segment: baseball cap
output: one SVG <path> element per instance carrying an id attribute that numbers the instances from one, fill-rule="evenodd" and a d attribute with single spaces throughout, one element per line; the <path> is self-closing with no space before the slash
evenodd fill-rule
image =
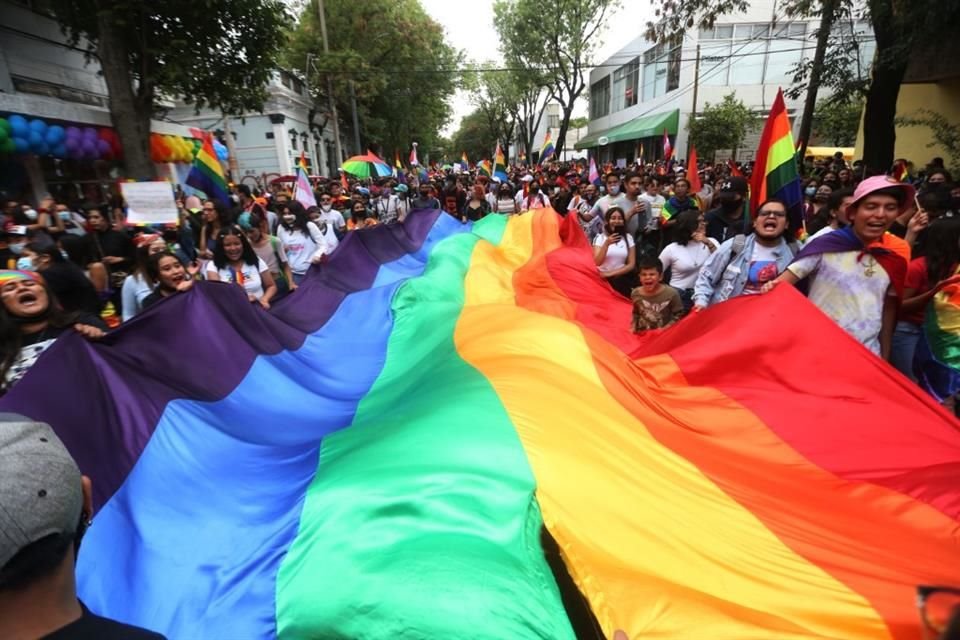
<path id="1" fill-rule="evenodd" d="M 906 210 L 911 205 L 916 193 L 915 189 L 911 184 L 907 183 L 901 182 L 890 176 L 881 175 L 868 178 L 860 182 L 855 189 L 853 196 L 853 201 L 847 206 L 847 212 L 854 208 L 862 199 L 874 192 L 892 187 L 902 189 L 904 193 L 903 205 L 901 207 L 901 211 Z"/>
<path id="2" fill-rule="evenodd" d="M 25 547 L 49 535 L 71 533 L 77 530 L 82 511 L 83 498 L 79 468 L 50 426 L 16 414 L 0 414 L 0 567 L 4 566 Z"/>
<path id="3" fill-rule="evenodd" d="M 748 184 L 746 179 L 741 176 L 731 176 L 723 181 L 720 187 L 719 194 L 738 194 L 745 196 L 748 191 Z"/>

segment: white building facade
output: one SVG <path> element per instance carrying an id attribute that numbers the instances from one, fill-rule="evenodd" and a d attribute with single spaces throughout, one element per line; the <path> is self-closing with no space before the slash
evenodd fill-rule
<path id="1" fill-rule="evenodd" d="M 685 157 L 688 149 L 687 124 L 695 112 L 701 112 L 707 103 L 718 104 L 731 92 L 759 117 L 767 114 L 780 88 L 787 89 L 791 86 L 795 65 L 803 59 L 813 57 L 817 20 L 793 20 L 776 13 L 774 0 L 756 0 L 746 12 L 720 18 L 712 29 L 690 30 L 678 44 L 654 43 L 640 35 L 592 71 L 590 78 L 588 135 L 574 145 L 605 162 L 633 161 L 641 157 L 647 162 L 662 158 L 664 130 L 668 135 L 679 159 Z M 845 23 L 836 28 L 841 32 L 856 32 L 861 43 L 859 65 L 864 74 L 871 64 L 874 48 L 866 23 Z M 759 131 L 753 131 L 737 151 L 737 160 L 751 160 L 755 151 Z M 786 98 L 787 110 L 797 128 L 804 101 Z"/>
<path id="2" fill-rule="evenodd" d="M 312 101 L 307 87 L 299 78 L 285 71 L 274 72 L 267 89 L 269 95 L 262 113 L 256 112 L 230 118 L 226 127 L 223 115 L 206 108 L 197 113 L 192 105 L 180 104 L 167 114 L 171 119 L 188 126 L 214 132 L 227 143 L 226 137 L 228 130 L 233 141 L 228 144 L 236 155 L 237 174 L 232 179 L 255 186 L 264 186 L 277 177 L 292 174 L 302 153 L 311 174 L 335 176 L 340 162 L 336 162 L 332 126 L 321 113 L 315 116 L 313 123 L 309 123 Z"/>
<path id="3" fill-rule="evenodd" d="M 29 119 L 41 119 L 52 124 L 94 127 L 111 127 L 107 87 L 99 73 L 99 63 L 94 59 L 86 63 L 83 42 L 74 47 L 68 44 L 57 23 L 46 13 L 42 2 L 0 0 L 0 116 L 21 115 Z M 11 197 L 38 200 L 46 193 L 69 193 L 71 198 L 91 200 L 100 199 L 122 175 L 122 162 L 101 160 L 68 160 L 31 154 L 0 157 L 0 189 Z M 174 123 L 154 120 L 150 129 L 156 133 L 190 137 L 188 128 Z M 172 166 L 161 169 L 174 174 Z"/>

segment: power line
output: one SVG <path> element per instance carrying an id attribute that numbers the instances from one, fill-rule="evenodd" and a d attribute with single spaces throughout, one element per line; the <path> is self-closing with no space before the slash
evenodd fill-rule
<path id="1" fill-rule="evenodd" d="M 334 75 L 359 75 L 386 72 L 394 74 L 423 74 L 430 75 L 441 74 L 464 75 L 474 73 L 493 73 L 527 71 L 554 72 L 560 69 L 556 67 L 506 67 L 484 68 L 470 68 L 466 67 L 433 69 L 414 69 L 399 67 L 391 68 L 379 67 L 363 70 L 335 70 L 323 71 L 322 73 Z M 770 53 L 766 49 L 763 51 L 740 54 L 733 53 L 723 57 L 724 59 L 743 58 Z M 620 68 L 624 63 L 581 65 L 583 70 L 603 68 Z M 773 53 L 785 53 L 808 50 L 812 47 L 805 46 L 774 51 Z M 695 62 L 695 58 L 680 58 L 678 62 Z M 754 39 L 746 42 L 738 51 L 751 42 L 761 42 L 765 39 Z"/>

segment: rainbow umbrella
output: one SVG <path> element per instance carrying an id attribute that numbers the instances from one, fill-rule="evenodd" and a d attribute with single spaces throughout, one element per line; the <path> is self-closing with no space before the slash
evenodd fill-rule
<path id="1" fill-rule="evenodd" d="M 360 178 L 381 177 L 392 176 L 392 170 L 386 162 L 374 154 L 368 152 L 367 154 L 354 156 L 348 159 L 343 163 L 342 167 L 344 171 Z"/>

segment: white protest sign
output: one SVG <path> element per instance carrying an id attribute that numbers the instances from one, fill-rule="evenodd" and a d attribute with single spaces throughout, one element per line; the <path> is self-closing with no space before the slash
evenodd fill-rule
<path id="1" fill-rule="evenodd" d="M 163 181 L 153 182 L 120 182 L 121 191 L 127 206 L 127 224 L 176 224 L 178 220 L 178 212 L 174 197 L 173 187 L 171 183 Z"/>

